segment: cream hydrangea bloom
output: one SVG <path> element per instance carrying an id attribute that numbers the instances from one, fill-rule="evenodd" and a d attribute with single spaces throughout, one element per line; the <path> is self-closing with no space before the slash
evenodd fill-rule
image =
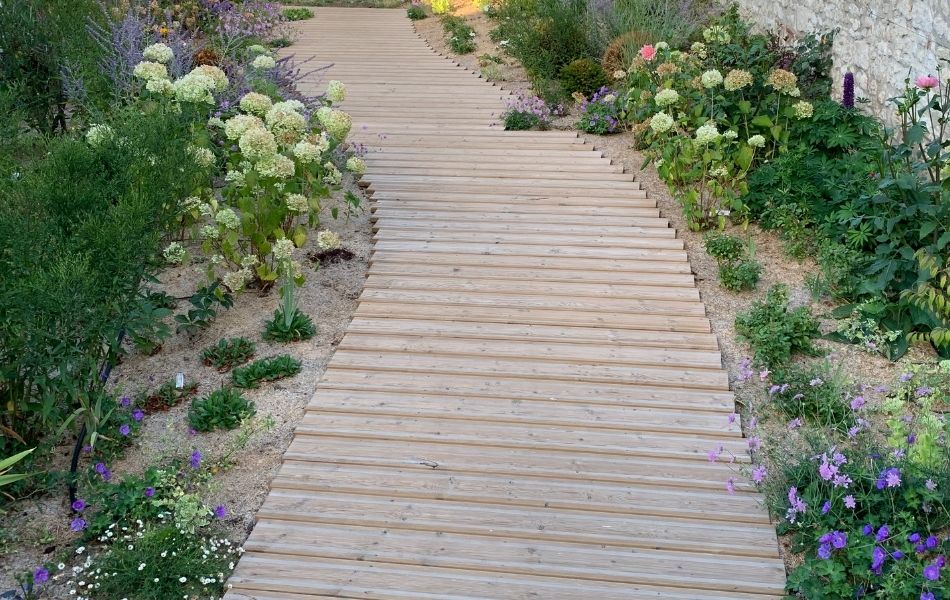
<path id="1" fill-rule="evenodd" d="M 137 78 L 147 81 L 158 79 L 168 79 L 168 72 L 165 65 L 157 62 L 143 61 L 137 64 L 133 70 L 133 75 Z"/>
<path id="2" fill-rule="evenodd" d="M 175 94 L 176 99 L 182 102 L 203 103 L 214 104 L 214 99 L 212 92 L 215 88 L 215 82 L 209 74 L 193 71 L 174 82 Z"/>
<path id="3" fill-rule="evenodd" d="M 200 236 L 205 239 L 216 240 L 220 238 L 220 232 L 218 228 L 212 225 L 205 225 L 200 231 Z"/>
<path id="4" fill-rule="evenodd" d="M 745 88 L 753 83 L 753 75 L 747 71 L 739 69 L 732 69 L 726 76 L 724 80 L 724 86 L 727 91 L 736 91 Z"/>
<path id="5" fill-rule="evenodd" d="M 263 45 L 256 44 L 250 46 L 247 48 L 248 52 L 252 55 L 256 55 L 263 54 L 270 55 L 271 51 Z"/>
<path id="6" fill-rule="evenodd" d="M 728 130 L 722 134 L 722 137 L 728 140 L 733 140 L 737 139 L 738 135 L 738 133 L 734 130 Z"/>
<path id="7" fill-rule="evenodd" d="M 357 175 L 363 175 L 366 170 L 366 166 L 365 161 L 361 158 L 353 156 L 348 159 L 345 166 L 348 171 L 353 173 Z"/>
<path id="8" fill-rule="evenodd" d="M 223 70 L 216 66 L 210 65 L 200 65 L 193 70 L 192 73 L 202 74 L 210 78 L 214 83 L 214 90 L 220 92 L 221 92 L 227 89 L 229 85 L 229 81 Z"/>
<path id="9" fill-rule="evenodd" d="M 813 114 L 813 106 L 810 102 L 804 101 L 800 101 L 793 105 L 794 112 L 797 119 L 804 119 L 811 118 Z"/>
<path id="10" fill-rule="evenodd" d="M 316 237 L 316 242 L 319 248 L 324 251 L 333 250 L 340 248 L 342 243 L 340 236 L 335 232 L 328 230 L 321 230 Z"/>
<path id="11" fill-rule="evenodd" d="M 293 251 L 295 248 L 294 244 L 290 239 L 283 238 L 276 241 L 273 245 L 272 251 L 275 258 L 279 261 L 283 261 L 289 259 L 292 255 Z"/>
<path id="12" fill-rule="evenodd" d="M 219 117 L 210 117 L 207 123 L 207 126 L 213 128 L 224 128 L 225 124 L 223 120 Z"/>
<path id="13" fill-rule="evenodd" d="M 277 142 L 273 134 L 268 130 L 261 128 L 250 128 L 241 135 L 238 144 L 243 156 L 247 159 L 254 162 L 269 158 L 275 155 L 278 149 Z"/>
<path id="14" fill-rule="evenodd" d="M 618 70 L 613 71 L 612 76 L 615 80 L 619 80 L 623 79 L 627 76 L 627 72 L 625 70 L 621 69 L 616 69 Z"/>
<path id="15" fill-rule="evenodd" d="M 214 164 L 216 159 L 214 154 L 210 149 L 201 147 L 191 146 L 189 150 L 198 165 L 205 167 L 208 167 Z"/>
<path id="16" fill-rule="evenodd" d="M 90 127 L 85 136 L 86 140 L 91 146 L 96 147 L 100 146 L 104 142 L 109 139 L 114 135 L 114 131 L 110 126 L 102 124 L 97 124 Z"/>
<path id="17" fill-rule="evenodd" d="M 294 146 L 292 151 L 295 157 L 302 163 L 306 164 L 316 162 L 321 159 L 323 151 L 320 147 L 307 141 L 300 141 Z"/>
<path id="18" fill-rule="evenodd" d="M 781 92 L 788 93 L 792 92 L 796 89 L 797 83 L 797 77 L 795 74 L 783 69 L 774 69 L 769 75 L 767 79 L 767 84 L 776 90 Z"/>
<path id="19" fill-rule="evenodd" d="M 667 42 L 662 41 L 657 43 L 654 46 L 655 50 L 660 51 L 664 51 L 669 49 L 669 46 Z"/>
<path id="20" fill-rule="evenodd" d="M 650 129 L 656 133 L 663 133 L 669 131 L 672 127 L 674 123 L 673 117 L 664 112 L 659 112 L 652 117 L 650 121 Z"/>
<path id="21" fill-rule="evenodd" d="M 723 77 L 720 71 L 716 69 L 712 69 L 707 71 L 706 71 L 701 75 L 700 80 L 703 86 L 708 89 L 714 88 L 723 83 Z"/>
<path id="22" fill-rule="evenodd" d="M 241 258 L 240 263 L 242 267 L 247 268 L 251 268 L 255 266 L 260 262 L 257 256 L 252 254 L 248 254 Z"/>
<path id="23" fill-rule="evenodd" d="M 228 170 L 224 178 L 226 182 L 231 183 L 238 187 L 244 187 L 245 183 L 245 176 L 243 172 L 240 171 Z"/>
<path id="24" fill-rule="evenodd" d="M 672 89 L 663 89 L 656 94 L 655 99 L 657 106 L 662 107 L 666 107 L 675 104 L 680 100 L 680 96 L 676 90 Z"/>
<path id="25" fill-rule="evenodd" d="M 324 125 L 330 136 L 339 141 L 344 140 L 348 134 L 352 125 L 352 119 L 348 114 L 338 110 L 333 110 Z"/>
<path id="26" fill-rule="evenodd" d="M 691 45 L 690 52 L 694 54 L 701 59 L 705 59 L 707 56 L 707 50 L 705 45 L 701 42 L 696 42 Z"/>
<path id="27" fill-rule="evenodd" d="M 278 103 L 271 108 L 266 114 L 265 121 L 267 125 L 281 143 L 286 144 L 290 144 L 296 142 L 306 130 L 307 126 L 307 122 L 305 117 L 287 106 L 283 103 Z"/>
<path id="28" fill-rule="evenodd" d="M 306 213 L 309 209 L 309 202 L 305 196 L 301 194 L 288 194 L 286 198 L 286 204 L 289 210 L 298 213 Z"/>
<path id="29" fill-rule="evenodd" d="M 255 165 L 256 170 L 263 176 L 281 179 L 286 179 L 292 177 L 295 172 L 295 163 L 290 159 L 280 154 L 275 154 L 270 157 L 262 160 Z"/>
<path id="30" fill-rule="evenodd" d="M 766 141 L 764 136 L 756 134 L 750 137 L 747 142 L 750 147 L 757 148 L 761 148 L 765 146 Z"/>
<path id="31" fill-rule="evenodd" d="M 261 54 L 254 59 L 251 64 L 255 69 L 266 70 L 273 69 L 276 65 L 276 61 L 270 55 Z"/>
<path id="32" fill-rule="evenodd" d="M 251 279 L 252 275 L 250 270 L 246 268 L 237 271 L 233 271 L 226 274 L 222 277 L 222 283 L 233 292 L 238 292 L 243 289 L 247 281 Z"/>
<path id="33" fill-rule="evenodd" d="M 254 92 L 249 92 L 242 97 L 239 102 L 240 108 L 246 112 L 258 116 L 262 118 L 273 105 L 272 100 L 266 95 Z"/>
<path id="34" fill-rule="evenodd" d="M 327 160 L 323 165 L 327 172 L 323 178 L 324 182 L 330 185 L 339 185 L 342 180 L 342 174 L 336 166 Z"/>
<path id="35" fill-rule="evenodd" d="M 168 264 L 181 264 L 184 260 L 186 256 L 186 250 L 182 244 L 178 242 L 172 242 L 167 245 L 163 251 L 163 256 Z"/>
<path id="36" fill-rule="evenodd" d="M 329 119 L 333 112 L 332 108 L 326 106 L 322 106 L 315 111 L 314 115 L 318 122 L 325 127 L 326 123 Z"/>
<path id="37" fill-rule="evenodd" d="M 169 79 L 153 79 L 147 81 L 145 86 L 147 91 L 165 96 L 169 96 L 170 97 L 175 95 L 175 86 Z"/>
<path id="38" fill-rule="evenodd" d="M 264 129 L 264 122 L 258 117 L 251 115 L 240 114 L 232 117 L 225 122 L 225 136 L 231 141 L 238 140 L 247 131 L 251 129 Z"/>
<path id="39" fill-rule="evenodd" d="M 231 230 L 236 230 L 240 225 L 240 219 L 234 210 L 226 207 L 218 211 L 215 216 L 215 221 L 219 224 Z"/>
<path id="40" fill-rule="evenodd" d="M 331 102 L 338 103 L 344 101 L 346 96 L 346 88 L 344 84 L 336 80 L 331 80 L 328 84 L 326 95 Z"/>
<path id="41" fill-rule="evenodd" d="M 701 126 L 696 130 L 695 139 L 696 144 L 707 145 L 717 141 L 721 136 L 714 122 L 708 122 Z"/>
<path id="42" fill-rule="evenodd" d="M 170 47 L 163 43 L 156 43 L 150 45 L 143 49 L 143 56 L 146 60 L 164 64 L 170 62 L 174 57 L 174 52 Z"/>

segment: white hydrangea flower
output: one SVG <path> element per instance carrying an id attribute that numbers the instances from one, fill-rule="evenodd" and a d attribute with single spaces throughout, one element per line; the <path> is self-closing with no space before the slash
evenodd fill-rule
<path id="1" fill-rule="evenodd" d="M 266 114 L 265 121 L 268 127 L 281 143 L 288 145 L 297 141 L 307 128 L 307 122 L 305 117 L 282 103 L 279 103 L 271 108 Z"/>
<path id="2" fill-rule="evenodd" d="M 205 239 L 209 239 L 214 240 L 219 239 L 220 235 L 218 228 L 212 225 L 205 225 L 200 231 L 200 236 Z"/>
<path id="3" fill-rule="evenodd" d="M 340 248 L 342 243 L 339 235 L 333 231 L 327 230 L 321 230 L 316 237 L 316 242 L 319 248 L 325 251 L 334 250 Z"/>
<path id="4" fill-rule="evenodd" d="M 348 114 L 338 110 L 331 110 L 331 112 L 324 123 L 323 123 L 329 135 L 338 141 L 344 140 L 348 134 L 352 125 L 352 119 Z"/>
<path id="5" fill-rule="evenodd" d="M 728 173 L 728 169 L 724 166 L 720 166 L 710 170 L 709 174 L 713 177 L 725 177 Z"/>
<path id="6" fill-rule="evenodd" d="M 225 136 L 232 141 L 240 139 L 245 132 L 253 128 L 264 129 L 264 122 L 259 118 L 252 115 L 240 114 L 230 118 L 225 123 Z"/>
<path id="7" fill-rule="evenodd" d="M 733 140 L 737 139 L 738 135 L 737 131 L 732 130 L 728 130 L 722 134 L 722 137 L 729 140 Z"/>
<path id="8" fill-rule="evenodd" d="M 226 182 L 231 183 L 238 187 L 244 187 L 245 183 L 245 176 L 243 172 L 240 171 L 228 170 L 224 178 Z"/>
<path id="9" fill-rule="evenodd" d="M 750 147 L 757 148 L 761 148 L 765 146 L 766 141 L 764 136 L 756 134 L 748 138 L 747 142 Z"/>
<path id="10" fill-rule="evenodd" d="M 294 193 L 296 194 L 288 194 L 286 198 L 286 203 L 289 210 L 299 213 L 306 213 L 309 209 L 309 203 L 305 195 Z"/>
<path id="11" fill-rule="evenodd" d="M 251 255 L 247 255 L 241 258 L 240 263 L 243 268 L 248 269 L 252 268 L 259 263 L 258 257 L 252 254 Z"/>
<path id="12" fill-rule="evenodd" d="M 228 229 L 235 230 L 240 226 L 240 219 L 234 210 L 230 208 L 224 208 L 219 210 L 215 216 L 215 221 Z"/>
<path id="13" fill-rule="evenodd" d="M 172 242 L 167 245 L 163 251 L 163 255 L 166 261 L 170 264 L 180 264 L 184 261 L 186 254 L 186 250 L 182 244 L 178 242 Z"/>
<path id="14" fill-rule="evenodd" d="M 319 161 L 323 152 L 320 147 L 307 141 L 301 141 L 294 146 L 292 151 L 295 157 L 302 163 L 306 164 Z"/>
<path id="15" fill-rule="evenodd" d="M 330 185 L 339 185 L 342 180 L 342 174 L 334 164 L 328 161 L 323 165 L 327 172 L 323 178 L 324 182 Z"/>
<path id="16" fill-rule="evenodd" d="M 96 147 L 100 146 L 104 142 L 109 139 L 114 135 L 114 131 L 110 126 L 102 124 L 95 124 L 97 125 L 92 125 L 85 135 L 86 140 L 91 146 Z"/>
<path id="17" fill-rule="evenodd" d="M 202 205 L 200 197 L 195 196 L 191 196 L 185 198 L 182 202 L 182 211 L 186 212 L 191 211 L 198 209 Z"/>
<path id="18" fill-rule="evenodd" d="M 272 100 L 266 95 L 254 92 L 249 92 L 242 97 L 239 103 L 241 109 L 248 113 L 261 117 L 263 117 L 273 105 Z"/>
<path id="19" fill-rule="evenodd" d="M 625 78 L 627 76 L 627 72 L 625 70 L 621 69 L 617 69 L 612 73 L 612 77 L 616 80 L 620 80 Z"/>
<path id="20" fill-rule="evenodd" d="M 716 69 L 712 69 L 703 73 L 700 79 L 702 84 L 705 88 L 710 89 L 722 84 L 724 79 L 720 71 Z"/>
<path id="21" fill-rule="evenodd" d="M 274 154 L 273 156 L 263 159 L 254 166 L 262 176 L 283 179 L 287 179 L 293 176 L 295 172 L 295 163 L 290 159 L 280 154 Z"/>
<path id="22" fill-rule="evenodd" d="M 147 81 L 145 86 L 147 91 L 169 97 L 174 96 L 175 92 L 175 86 L 169 79 L 153 79 Z"/>
<path id="23" fill-rule="evenodd" d="M 143 49 L 143 56 L 146 60 L 164 64 L 170 62 L 174 57 L 174 52 L 170 47 L 163 43 L 156 43 L 150 45 Z"/>
<path id="24" fill-rule="evenodd" d="M 175 94 L 176 99 L 182 102 L 214 104 L 214 99 L 212 92 L 216 86 L 214 79 L 209 75 L 195 70 L 179 79 L 174 82 Z"/>
<path id="25" fill-rule="evenodd" d="M 663 133 L 669 131 L 672 127 L 674 123 L 674 118 L 664 112 L 659 112 L 652 117 L 650 121 L 650 128 L 656 133 Z"/>
<path id="26" fill-rule="evenodd" d="M 222 283 L 233 292 L 238 292 L 243 289 L 249 277 L 250 273 L 248 270 L 242 269 L 242 270 L 227 272 L 222 278 Z"/>
<path id="27" fill-rule="evenodd" d="M 261 54 L 254 59 L 251 64 L 255 69 L 266 70 L 273 69 L 276 65 L 276 61 L 270 55 Z"/>
<path id="28" fill-rule="evenodd" d="M 656 93 L 655 100 L 657 106 L 664 107 L 675 104 L 680 100 L 680 96 L 676 90 L 672 89 L 663 89 Z"/>
<path id="29" fill-rule="evenodd" d="M 346 169 L 351 172 L 357 175 L 363 175 L 366 170 L 366 166 L 365 161 L 361 158 L 353 156 L 348 159 L 346 163 Z"/>
<path id="30" fill-rule="evenodd" d="M 344 101 L 346 96 L 346 88 L 344 84 L 336 80 L 331 80 L 328 84 L 326 95 L 331 102 L 338 103 Z"/>
<path id="31" fill-rule="evenodd" d="M 150 81 L 156 79 L 168 79 L 168 72 L 166 66 L 158 62 L 143 61 L 134 66 L 133 73 L 134 76 L 145 81 Z"/>
<path id="32" fill-rule="evenodd" d="M 214 154 L 209 148 L 198 147 L 192 146 L 189 150 L 198 165 L 205 167 L 209 167 L 214 164 L 216 159 Z"/>
<path id="33" fill-rule="evenodd" d="M 204 75 L 210 78 L 214 83 L 214 90 L 220 92 L 225 91 L 229 85 L 229 81 L 223 70 L 216 66 L 212 65 L 200 65 L 194 68 L 191 73 Z"/>
<path id="34" fill-rule="evenodd" d="M 247 48 L 248 52 L 252 55 L 256 55 L 263 54 L 270 55 L 271 51 L 263 45 L 256 44 L 250 46 Z"/>
<path id="35" fill-rule="evenodd" d="M 295 247 L 291 240 L 284 238 L 276 241 L 273 245 L 272 251 L 275 258 L 279 261 L 286 260 L 290 258 Z"/>
<path id="36" fill-rule="evenodd" d="M 813 117 L 813 106 L 810 102 L 804 101 L 800 101 L 793 105 L 794 112 L 797 119 L 805 119 Z"/>
<path id="37" fill-rule="evenodd" d="M 207 126 L 210 128 L 224 128 L 225 124 L 223 120 L 219 117 L 214 116 L 208 119 Z"/>
<path id="38" fill-rule="evenodd" d="M 272 157 L 278 150 L 277 142 L 273 134 L 265 129 L 261 128 L 250 128 L 241 135 L 238 145 L 243 155 L 246 159 L 257 162 Z"/>
<path id="39" fill-rule="evenodd" d="M 708 122 L 698 128 L 695 135 L 696 144 L 705 145 L 718 141 L 720 134 L 714 122 Z"/>
<path id="40" fill-rule="evenodd" d="M 701 42 L 696 42 L 691 45 L 690 50 L 691 53 L 695 54 L 699 58 L 704 60 L 707 56 L 707 50 L 705 44 Z"/>

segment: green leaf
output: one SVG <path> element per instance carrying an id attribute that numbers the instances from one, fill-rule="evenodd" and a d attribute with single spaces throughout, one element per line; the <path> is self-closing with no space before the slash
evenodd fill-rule
<path id="1" fill-rule="evenodd" d="M 736 159 L 737 164 L 744 170 L 748 170 L 751 164 L 754 154 L 753 149 L 749 146 L 742 146 Z"/>
<path id="2" fill-rule="evenodd" d="M 758 115 L 752 119 L 751 123 L 756 126 L 760 127 L 771 128 L 773 124 L 772 120 L 766 115 Z"/>

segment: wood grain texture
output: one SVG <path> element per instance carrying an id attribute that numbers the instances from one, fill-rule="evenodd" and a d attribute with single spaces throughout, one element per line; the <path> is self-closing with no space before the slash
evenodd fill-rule
<path id="1" fill-rule="evenodd" d="M 316 18 L 298 23 L 301 37 L 288 52 L 333 66 L 322 77 L 303 81 L 307 93 L 321 92 L 330 78 L 345 81 L 350 95 L 340 107 L 353 115 L 355 139 L 368 146 L 363 183 L 370 195 L 375 248 L 359 306 L 299 424 L 230 583 L 227 600 L 319 600 L 335 598 L 382 600 L 775 600 L 783 596 L 785 577 L 773 528 L 754 488 L 737 481 L 735 494 L 725 493 L 725 481 L 750 462 L 740 427 L 729 419 L 736 405 L 683 245 L 640 184 L 574 132 L 505 132 L 498 123 L 509 93 L 432 51 L 415 33 L 403 10 L 316 8 Z M 706 453 L 715 447 L 734 460 L 709 463 Z"/>

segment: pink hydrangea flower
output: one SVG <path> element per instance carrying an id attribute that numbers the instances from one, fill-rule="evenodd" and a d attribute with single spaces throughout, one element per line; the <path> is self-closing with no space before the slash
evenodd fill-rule
<path id="1" fill-rule="evenodd" d="M 915 85 L 922 89 L 931 89 L 936 87 L 940 84 L 938 78 L 928 74 L 929 75 L 921 75 L 915 79 Z"/>
<path id="2" fill-rule="evenodd" d="M 646 44 L 639 51 L 640 57 L 647 61 L 652 61 L 655 57 L 657 52 L 654 46 L 650 44 Z"/>

